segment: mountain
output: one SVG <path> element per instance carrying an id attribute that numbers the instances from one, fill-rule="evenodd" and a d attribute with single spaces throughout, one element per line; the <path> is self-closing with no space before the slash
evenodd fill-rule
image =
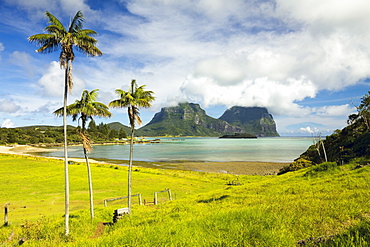
<path id="1" fill-rule="evenodd" d="M 269 137 L 280 136 L 276 130 L 276 125 L 274 120 L 271 114 L 269 114 L 266 108 L 258 107 L 246 107 L 234 106 L 231 108 L 226 110 L 222 116 L 219 119 L 227 122 L 232 125 L 236 126 L 243 129 L 243 131 L 252 135 Z"/>
<path id="2" fill-rule="evenodd" d="M 242 128 L 232 125 L 222 120 L 213 118 L 207 115 L 203 109 L 198 104 L 190 103 L 180 103 L 179 106 L 162 108 L 160 112 L 156 113 L 152 120 L 146 125 L 137 131 L 137 135 L 150 136 L 164 136 L 168 135 L 183 136 L 220 136 L 221 134 L 234 133 L 242 133 L 244 132 Z"/>
<path id="3" fill-rule="evenodd" d="M 118 122 L 113 122 L 111 123 L 106 124 L 112 129 L 118 131 L 120 131 L 122 128 L 127 134 L 128 136 L 131 131 L 131 128 Z"/>

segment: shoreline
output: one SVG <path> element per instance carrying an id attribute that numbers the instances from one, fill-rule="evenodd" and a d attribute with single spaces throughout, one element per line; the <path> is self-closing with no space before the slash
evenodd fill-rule
<path id="1" fill-rule="evenodd" d="M 211 173 L 219 173 L 241 175 L 276 175 L 281 168 L 290 164 L 291 163 L 267 162 L 235 161 L 220 162 L 196 161 L 160 161 L 156 162 L 144 161 L 137 161 L 133 160 L 133 167 L 142 167 L 158 169 L 169 169 L 178 170 L 195 171 Z M 26 145 L 11 145 L 7 146 L 0 146 L 0 153 L 9 154 L 21 155 L 38 156 L 31 153 L 43 152 L 46 148 Z M 119 165 L 124 165 L 121 163 L 128 163 L 128 160 L 93 159 L 89 158 L 90 162 L 99 164 L 99 163 Z M 85 158 L 78 158 L 68 157 L 69 162 L 70 161 L 81 163 L 85 162 Z M 44 158 L 60 159 L 64 159 L 57 157 L 46 157 Z M 48 150 L 52 150 L 49 147 Z"/>

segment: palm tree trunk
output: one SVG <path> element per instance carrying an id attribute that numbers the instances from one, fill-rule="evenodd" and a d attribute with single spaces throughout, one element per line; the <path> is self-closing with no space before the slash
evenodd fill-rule
<path id="1" fill-rule="evenodd" d="M 83 147 L 84 153 L 84 154 L 86 162 L 88 175 L 89 190 L 90 202 L 90 211 L 91 217 L 93 220 L 94 216 L 94 212 L 93 197 L 93 192 L 92 181 L 91 170 L 88 157 L 87 150 L 84 148 Z"/>
<path id="2" fill-rule="evenodd" d="M 128 205 L 129 213 L 131 213 L 131 189 L 132 171 L 133 153 L 134 135 L 134 127 L 132 127 L 131 130 L 130 151 L 129 158 L 129 162 L 128 179 Z"/>
<path id="3" fill-rule="evenodd" d="M 64 162 L 65 182 L 65 235 L 68 236 L 69 232 L 69 181 L 68 160 L 68 152 L 67 148 L 68 144 L 67 135 L 67 113 L 66 108 L 67 104 L 68 86 L 68 66 L 65 70 L 65 83 L 64 98 L 63 113 L 63 117 L 64 137 Z"/>

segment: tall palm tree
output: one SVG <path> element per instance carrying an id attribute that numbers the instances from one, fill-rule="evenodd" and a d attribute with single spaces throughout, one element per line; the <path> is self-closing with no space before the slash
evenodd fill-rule
<path id="1" fill-rule="evenodd" d="M 79 51 L 88 56 L 101 56 L 102 52 L 96 47 L 97 40 L 90 36 L 97 35 L 95 31 L 87 29 L 82 29 L 85 21 L 84 17 L 81 11 L 78 11 L 72 20 L 68 30 L 63 25 L 55 16 L 48 12 L 45 13 L 48 20 L 49 25 L 44 29 L 45 33 L 33 35 L 28 38 L 28 40 L 41 47 L 36 51 L 44 54 L 53 52 L 61 49 L 59 60 L 61 68 L 65 69 L 64 96 L 64 112 L 63 116 L 64 134 L 64 144 L 65 188 L 65 235 L 69 235 L 69 184 L 68 165 L 67 142 L 66 106 L 67 104 L 67 92 L 72 90 L 73 85 L 72 74 L 72 63 L 75 57 L 73 49 L 75 47 Z"/>
<path id="2" fill-rule="evenodd" d="M 137 80 L 132 80 L 130 85 L 129 91 L 125 91 L 120 89 L 114 90 L 119 97 L 120 98 L 109 103 L 109 106 L 115 108 L 121 108 L 128 107 L 128 114 L 131 130 L 130 150 L 129 159 L 128 184 L 128 207 L 130 213 L 131 211 L 131 188 L 132 172 L 133 150 L 134 135 L 135 127 L 135 123 L 138 123 L 140 126 L 142 122 L 139 113 L 139 107 L 147 108 L 151 107 L 151 103 L 155 98 L 152 91 L 144 91 L 145 85 L 138 87 L 136 81 Z"/>
<path id="3" fill-rule="evenodd" d="M 87 167 L 89 188 L 90 202 L 90 208 L 91 218 L 94 218 L 93 194 L 92 183 L 91 170 L 88 157 L 88 154 L 91 150 L 90 140 L 87 134 L 86 129 L 86 125 L 89 119 L 93 120 L 93 117 L 111 117 L 112 115 L 107 106 L 104 104 L 96 101 L 98 94 L 99 89 L 95 89 L 90 92 L 88 90 L 84 90 L 82 94 L 81 99 L 74 102 L 66 107 L 67 116 L 72 116 L 74 122 L 81 119 L 81 128 L 78 129 L 79 134 L 82 138 L 84 155 Z M 61 108 L 53 112 L 55 115 L 62 116 L 64 113 L 64 108 Z"/>

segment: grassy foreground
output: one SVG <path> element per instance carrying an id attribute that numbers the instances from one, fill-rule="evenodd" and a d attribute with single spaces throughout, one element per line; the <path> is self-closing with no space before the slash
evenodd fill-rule
<path id="1" fill-rule="evenodd" d="M 140 206 L 134 197 L 133 213 L 111 226 L 101 226 L 98 222 L 111 222 L 114 209 L 127 206 L 125 201 L 109 202 L 105 208 L 102 200 L 126 195 L 127 168 L 113 165 L 96 164 L 92 167 L 96 216 L 94 220 L 89 219 L 88 190 L 85 164 L 70 165 L 71 196 L 71 234 L 67 238 L 63 234 L 64 192 L 63 175 L 63 162 L 44 158 L 10 155 L 0 155 L 0 206 L 9 203 L 9 220 L 12 225 L 0 227 L 0 246 L 15 246 L 21 238 L 27 239 L 23 246 L 296 246 L 299 240 L 307 246 L 319 246 L 319 242 L 327 241 L 323 246 L 370 246 L 370 166 L 355 169 L 356 163 L 338 167 L 327 163 L 278 176 L 257 176 L 218 174 L 184 171 L 137 168 L 133 175 L 133 194 L 140 193 L 148 201 L 153 201 L 153 193 L 169 187 L 175 200 L 169 201 L 166 193 L 159 194 L 160 205 Z M 226 185 L 237 178 L 242 185 L 238 186 Z M 5 212 L 1 207 L 0 217 Z"/>

